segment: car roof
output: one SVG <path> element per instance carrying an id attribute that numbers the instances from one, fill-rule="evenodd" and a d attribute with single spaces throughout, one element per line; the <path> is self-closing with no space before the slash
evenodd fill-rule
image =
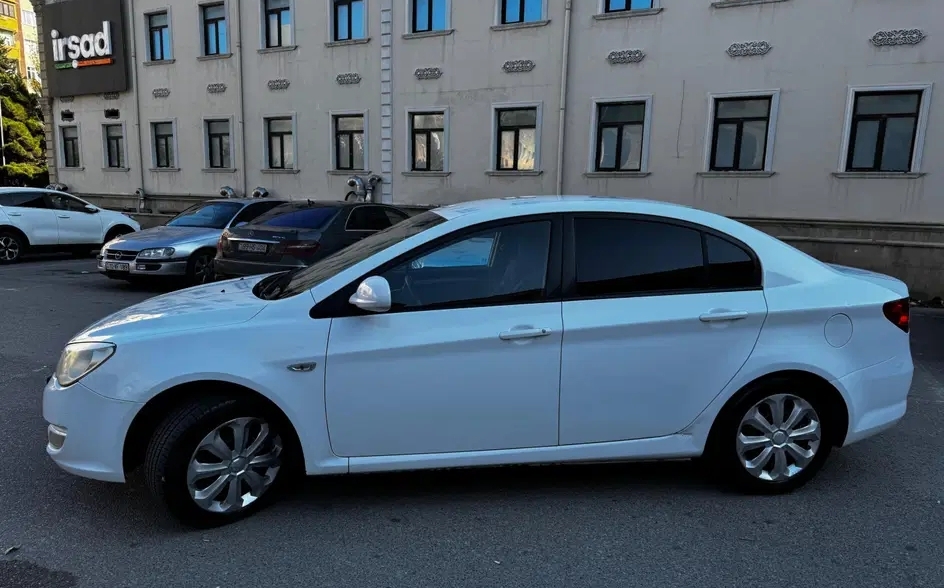
<path id="1" fill-rule="evenodd" d="M 58 190 L 44 188 L 22 187 L 4 186 L 6 187 L 0 187 L 0 193 L 17 192 L 59 192 L 66 193 Z"/>
<path id="2" fill-rule="evenodd" d="M 234 202 L 244 204 L 248 204 L 256 202 L 268 201 L 285 203 L 289 201 L 282 198 L 271 198 L 267 197 L 265 198 L 224 198 L 212 199 L 201 202 L 201 204 L 221 202 Z"/>
<path id="3" fill-rule="evenodd" d="M 576 195 L 544 196 L 518 196 L 468 201 L 432 209 L 449 220 L 466 216 L 491 216 L 498 218 L 531 214 L 591 211 L 645 214 L 678 218 L 702 215 L 716 217 L 716 215 L 684 205 L 654 200 L 607 196 Z"/>

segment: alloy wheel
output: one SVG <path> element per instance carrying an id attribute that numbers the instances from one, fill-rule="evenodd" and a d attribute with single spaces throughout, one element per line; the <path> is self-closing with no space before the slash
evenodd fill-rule
<path id="1" fill-rule="evenodd" d="M 0 259 L 4 262 L 14 262 L 20 255 L 21 251 L 21 247 L 17 239 L 8 235 L 2 235 L 0 238 Z"/>
<path id="2" fill-rule="evenodd" d="M 813 462 L 822 441 L 822 428 L 820 418 L 813 406 L 802 398 L 789 394 L 779 394 L 765 397 L 749 409 L 739 424 L 736 440 L 736 451 L 741 465 L 752 476 L 763 481 L 779 483 L 792 479 L 803 471 Z"/>
<path id="3" fill-rule="evenodd" d="M 211 260 L 207 255 L 201 255 L 194 259 L 193 268 L 193 282 L 198 285 L 203 284 L 207 282 L 210 274 Z"/>
<path id="4" fill-rule="evenodd" d="M 246 508 L 261 497 L 272 485 L 281 468 L 283 444 L 281 437 L 273 432 L 267 422 L 258 418 L 237 418 L 224 423 L 206 435 L 198 445 L 190 460 L 187 473 L 187 484 L 191 499 L 203 510 L 215 513 L 234 513 Z"/>

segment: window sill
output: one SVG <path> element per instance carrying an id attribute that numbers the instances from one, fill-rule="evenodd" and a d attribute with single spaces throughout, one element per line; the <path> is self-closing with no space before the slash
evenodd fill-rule
<path id="1" fill-rule="evenodd" d="M 368 170 L 343 170 L 331 169 L 326 171 L 327 175 L 336 176 L 366 175 L 365 176 L 372 174 L 372 172 Z"/>
<path id="2" fill-rule="evenodd" d="M 708 172 L 700 172 L 696 174 L 698 177 L 709 178 L 768 178 L 773 176 L 777 173 L 773 171 L 710 171 Z"/>
<path id="3" fill-rule="evenodd" d="M 531 177 L 543 174 L 543 170 L 488 170 L 484 173 L 488 176 L 497 177 Z"/>
<path id="4" fill-rule="evenodd" d="M 201 170 L 203 173 L 214 174 L 218 174 L 222 173 L 227 174 L 235 173 L 237 169 L 233 168 L 204 168 Z"/>
<path id="5" fill-rule="evenodd" d="M 228 59 L 232 57 L 232 53 L 224 53 L 226 54 L 210 55 L 202 55 L 197 57 L 197 61 L 211 61 L 215 60 Z"/>
<path id="6" fill-rule="evenodd" d="M 720 9 L 725 8 L 773 3 L 782 2 L 786 0 L 719 0 L 711 3 L 711 7 Z"/>
<path id="7" fill-rule="evenodd" d="M 177 61 L 174 59 L 169 59 L 165 60 L 161 60 L 145 61 L 141 64 L 146 67 L 154 66 L 169 65 L 173 64 Z"/>
<path id="8" fill-rule="evenodd" d="M 438 178 L 447 177 L 451 175 L 451 171 L 424 171 L 414 170 L 412 171 L 405 171 L 401 172 L 403 176 L 408 177 L 425 177 Z"/>
<path id="9" fill-rule="evenodd" d="M 585 172 L 584 175 L 587 178 L 642 178 L 650 176 L 652 172 L 636 171 L 596 171 L 592 172 Z"/>
<path id="10" fill-rule="evenodd" d="M 149 171 L 156 173 L 164 173 L 181 172 L 180 168 L 172 167 L 167 168 L 150 168 Z"/>
<path id="11" fill-rule="evenodd" d="M 448 36 L 454 34 L 454 29 L 443 29 L 445 30 L 440 30 L 406 33 L 401 36 L 405 40 L 419 39 L 423 38 L 440 37 Z"/>
<path id="12" fill-rule="evenodd" d="M 839 179 L 916 179 L 927 175 L 922 172 L 834 172 L 830 175 Z"/>
<path id="13" fill-rule="evenodd" d="M 300 169 L 285 169 L 271 168 L 261 169 L 261 173 L 265 174 L 274 175 L 280 175 L 287 174 L 291 175 L 300 173 Z"/>
<path id="14" fill-rule="evenodd" d="M 506 31 L 522 29 L 537 28 L 547 26 L 550 22 L 550 20 L 539 20 L 541 21 L 521 22 L 492 25 L 489 30 L 496 31 Z"/>
<path id="15" fill-rule="evenodd" d="M 592 15 L 594 20 L 613 20 L 651 16 L 660 14 L 663 10 L 660 6 L 659 8 L 645 9 L 631 10 L 607 13 L 600 13 Z"/>
<path id="16" fill-rule="evenodd" d="M 57 168 L 61 171 L 65 171 L 80 172 L 85 170 L 85 166 L 75 167 L 68 167 L 65 166 Z"/>
<path id="17" fill-rule="evenodd" d="M 104 172 L 129 172 L 131 168 L 125 167 L 105 167 L 101 169 Z"/>
<path id="18" fill-rule="evenodd" d="M 325 47 L 330 47 L 328 48 L 347 46 L 359 45 L 368 44 L 371 40 L 370 36 L 365 38 L 325 42 Z"/>
<path id="19" fill-rule="evenodd" d="M 263 54 L 282 53 L 296 51 L 297 49 L 297 45 L 292 45 L 288 46 L 282 46 L 262 48 L 258 49 L 256 53 Z"/>

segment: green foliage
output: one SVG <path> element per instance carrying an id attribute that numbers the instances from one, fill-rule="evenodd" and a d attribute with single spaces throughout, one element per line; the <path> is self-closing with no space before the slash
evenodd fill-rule
<path id="1" fill-rule="evenodd" d="M 5 164 L 0 170 L 0 185 L 45 185 L 39 183 L 49 181 L 46 167 L 44 126 L 41 109 L 37 95 L 30 92 L 24 79 L 16 73 L 16 61 L 8 57 L 8 48 L 0 42 L 0 103 L 2 107 L 3 143 L 2 148 Z"/>

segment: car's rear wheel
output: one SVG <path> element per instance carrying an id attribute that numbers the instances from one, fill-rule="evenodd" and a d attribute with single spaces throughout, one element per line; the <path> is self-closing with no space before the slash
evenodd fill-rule
<path id="1" fill-rule="evenodd" d="M 791 492 L 809 482 L 824 464 L 832 448 L 829 412 L 818 391 L 799 387 L 799 383 L 780 380 L 766 383 L 749 392 L 721 415 L 709 443 L 709 460 L 724 477 L 724 481 L 743 492 L 759 494 L 774 494 Z"/>
<path id="2" fill-rule="evenodd" d="M 269 415 L 264 407 L 242 400 L 219 398 L 204 398 L 180 407 L 160 425 L 150 440 L 145 460 L 145 480 L 152 493 L 164 502 L 172 514 L 185 524 L 203 528 L 226 524 L 246 517 L 269 504 L 289 476 L 284 467 L 290 465 L 287 459 L 292 450 L 290 438 L 273 415 Z"/>
<path id="3" fill-rule="evenodd" d="M 13 232 L 3 230 L 0 234 L 0 264 L 11 264 L 19 261 L 26 248 L 25 240 L 19 235 Z"/>

